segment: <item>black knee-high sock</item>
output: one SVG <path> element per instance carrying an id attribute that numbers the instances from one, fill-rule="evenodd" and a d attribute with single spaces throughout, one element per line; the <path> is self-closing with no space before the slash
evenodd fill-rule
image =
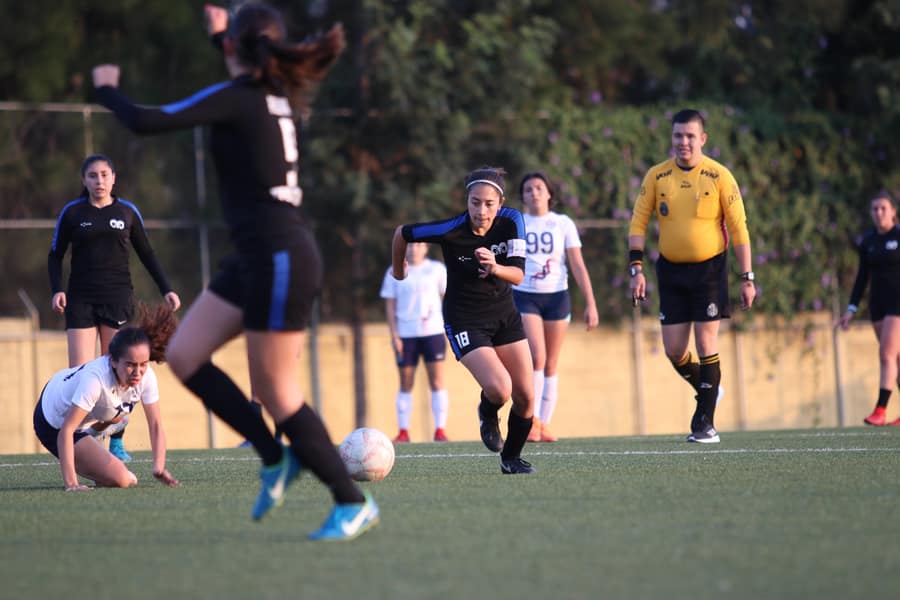
<path id="1" fill-rule="evenodd" d="M 491 419 L 496 419 L 501 405 L 495 404 L 489 401 L 484 391 L 482 389 L 480 396 L 479 412 L 480 412 L 482 416 Z"/>
<path id="2" fill-rule="evenodd" d="M 251 408 L 256 412 L 262 417 L 262 404 L 255 399 L 251 399 Z M 276 424 L 275 431 L 273 436 L 277 442 L 281 438 L 283 433 L 280 428 Z"/>
<path id="3" fill-rule="evenodd" d="M 508 460 L 520 456 L 522 450 L 525 444 L 534 420 L 530 418 L 526 419 L 517 414 L 514 405 L 509 413 L 507 436 L 501 452 L 501 459 Z"/>
<path id="4" fill-rule="evenodd" d="M 680 361 L 671 361 L 673 366 L 682 378 L 690 384 L 699 395 L 700 387 L 700 363 L 692 361 L 692 356 L 689 351 Z"/>
<path id="5" fill-rule="evenodd" d="M 879 391 L 879 396 L 877 402 L 877 407 L 886 408 L 888 404 L 891 393 L 892 393 L 890 389 L 880 388 Z"/>
<path id="6" fill-rule="evenodd" d="M 262 418 L 261 413 L 254 410 L 246 396 L 226 374 L 211 363 L 207 362 L 184 382 L 185 386 L 201 399 L 206 407 L 233 429 L 250 441 L 266 466 L 277 464 L 282 458 L 282 447 L 275 441 Z"/>
<path id="7" fill-rule="evenodd" d="M 713 424 L 719 385 L 721 380 L 721 372 L 718 353 L 704 357 L 700 357 L 699 372 L 699 381 L 698 400 L 701 410 L 706 416 L 710 424 Z"/>
<path id="8" fill-rule="evenodd" d="M 279 426 L 291 442 L 291 448 L 302 465 L 312 471 L 330 490 L 337 504 L 364 503 L 365 498 L 359 488 L 354 484 L 323 423 L 313 410 L 304 404 L 298 412 L 281 422 Z"/>

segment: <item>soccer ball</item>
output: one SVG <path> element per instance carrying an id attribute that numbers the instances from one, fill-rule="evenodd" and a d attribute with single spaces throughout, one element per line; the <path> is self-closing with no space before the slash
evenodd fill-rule
<path id="1" fill-rule="evenodd" d="M 339 453 L 351 477 L 357 481 L 379 481 L 388 475 L 394 465 L 395 453 L 393 445 L 389 438 L 382 432 L 374 428 L 358 428 L 348 434 L 339 447 Z"/>

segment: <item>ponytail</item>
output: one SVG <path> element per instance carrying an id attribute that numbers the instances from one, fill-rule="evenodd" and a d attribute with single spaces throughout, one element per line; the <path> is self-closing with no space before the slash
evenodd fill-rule
<path id="1" fill-rule="evenodd" d="M 345 47 L 346 41 L 343 26 L 337 23 L 328 32 L 310 37 L 299 43 L 286 42 L 285 26 L 281 14 L 273 8 L 263 3 L 254 2 L 243 5 L 230 20 L 228 35 L 234 42 L 237 56 L 241 62 L 260 71 L 260 79 L 265 86 L 277 93 L 287 96 L 295 110 L 302 111 L 310 103 L 313 90 L 324 78 Z"/>

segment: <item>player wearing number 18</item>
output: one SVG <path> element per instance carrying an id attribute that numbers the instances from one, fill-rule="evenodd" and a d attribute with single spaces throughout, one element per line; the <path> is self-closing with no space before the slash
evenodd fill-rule
<path id="1" fill-rule="evenodd" d="M 322 80 L 345 46 L 343 28 L 338 24 L 323 35 L 298 43 L 288 42 L 282 15 L 264 3 L 243 3 L 232 16 L 223 8 L 205 5 L 207 31 L 223 53 L 231 80 L 210 86 L 184 100 L 157 108 L 134 105 L 117 90 L 119 71 L 113 64 L 94 67 L 93 78 L 99 100 L 132 130 L 146 134 L 209 124 L 211 152 L 217 169 L 223 211 L 235 248 L 211 283 L 190 308 L 170 344 L 167 357 L 173 372 L 210 410 L 249 441 L 262 459 L 261 490 L 251 515 L 256 521 L 283 502 L 284 489 L 298 477 L 301 466 L 313 472 L 329 489 L 337 505 L 321 528 L 309 536 L 315 539 L 350 540 L 378 523 L 377 505 L 353 483 L 320 418 L 303 402 L 298 361 L 313 300 L 321 287 L 322 265 L 316 242 L 299 209 L 302 196 L 298 183 L 298 147 L 295 130 L 295 115 L 306 108 L 310 90 Z M 235 383 L 211 362 L 213 352 L 244 331 L 252 389 L 292 444 L 284 449 Z"/>
<path id="2" fill-rule="evenodd" d="M 511 285 L 521 283 L 524 277 L 525 249 L 525 227 L 522 215 L 518 210 L 504 206 L 504 170 L 485 166 L 468 174 L 466 182 L 467 211 L 445 220 L 399 226 L 395 231 L 392 243 L 392 275 L 400 281 L 407 276 L 406 252 L 408 243 L 423 242 L 440 244 L 447 270 L 447 285 L 443 303 L 445 330 L 455 356 L 472 374 L 482 389 L 478 411 L 482 441 L 492 452 L 500 452 L 501 472 L 505 474 L 529 474 L 536 470 L 519 456 L 532 426 L 533 408 L 533 376 L 530 352 L 519 313 L 513 301 Z M 504 444 L 499 428 L 498 410 L 511 396 L 513 404 L 509 414 L 507 439 Z"/>

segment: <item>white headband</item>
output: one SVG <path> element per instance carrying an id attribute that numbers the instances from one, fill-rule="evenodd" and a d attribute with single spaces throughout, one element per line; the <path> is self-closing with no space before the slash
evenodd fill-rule
<path id="1" fill-rule="evenodd" d="M 494 182 L 484 179 L 479 179 L 471 182 L 466 185 L 466 189 L 469 190 L 473 185 L 481 183 L 490 185 L 497 189 L 501 196 L 504 196 L 504 191 L 501 186 Z"/>

